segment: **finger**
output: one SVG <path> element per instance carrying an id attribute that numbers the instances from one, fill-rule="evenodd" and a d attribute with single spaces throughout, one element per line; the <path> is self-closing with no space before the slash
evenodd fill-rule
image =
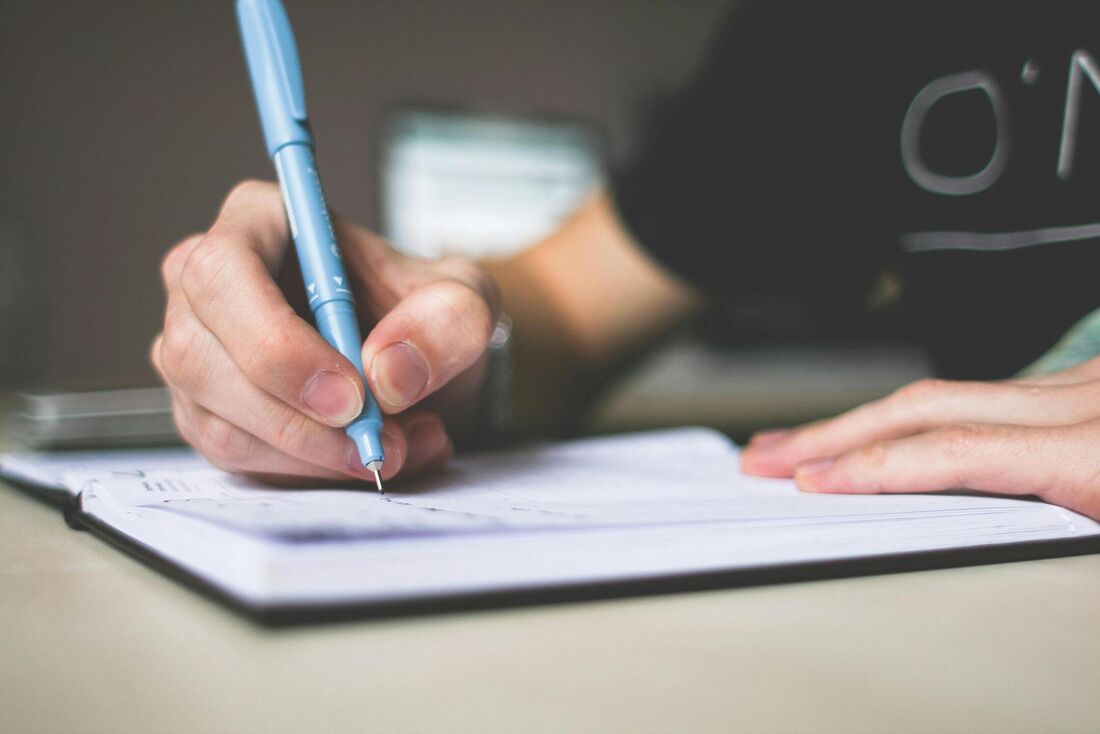
<path id="1" fill-rule="evenodd" d="M 185 262 L 190 253 L 202 238 L 202 234 L 195 234 L 185 239 L 168 251 L 162 260 L 161 269 L 162 280 L 167 294 L 167 301 L 165 313 L 165 323 L 167 324 L 179 299 L 176 295 L 180 276 Z M 152 342 L 149 357 L 163 383 L 170 386 L 162 365 L 160 356 L 163 343 L 163 332 L 157 334 Z"/>
<path id="2" fill-rule="evenodd" d="M 412 289 L 428 281 L 424 274 L 432 270 L 428 262 L 406 256 L 392 248 L 384 239 L 373 233 L 345 220 L 338 213 L 332 212 L 331 218 L 355 293 L 357 306 L 367 322 L 374 322 L 386 314 Z"/>
<path id="3" fill-rule="evenodd" d="M 388 419 L 398 424 L 406 438 L 406 453 L 404 465 L 401 471 L 403 476 L 442 467 L 453 455 L 454 451 L 453 443 L 447 435 L 443 421 L 438 415 L 425 411 L 415 411 L 392 416 Z M 388 455 L 385 462 L 389 463 Z"/>
<path id="4" fill-rule="evenodd" d="M 444 279 L 413 289 L 372 331 L 363 346 L 363 362 L 369 386 L 384 412 L 398 412 L 430 395 L 473 364 L 486 350 L 497 316 L 493 306 L 480 289 L 460 280 Z"/>
<path id="5" fill-rule="evenodd" d="M 290 229 L 280 190 L 276 183 L 268 181 L 247 180 L 239 183 L 229 192 L 215 220 L 207 234 L 217 229 L 219 233 L 235 239 L 257 254 L 270 274 L 278 273 L 290 244 Z"/>
<path id="6" fill-rule="evenodd" d="M 169 294 L 177 285 L 185 262 L 194 248 L 203 238 L 203 234 L 195 234 L 186 238 L 169 250 L 163 258 L 161 268 L 162 280 L 166 290 Z"/>
<path id="7" fill-rule="evenodd" d="M 151 344 L 149 355 L 150 361 L 161 380 L 167 385 L 167 380 L 162 368 L 160 356 L 161 348 L 163 341 L 163 333 L 158 333 L 154 338 Z"/>
<path id="8" fill-rule="evenodd" d="M 856 408 L 836 418 L 811 424 L 783 435 L 766 437 L 749 443 L 742 455 L 742 467 L 748 473 L 766 476 L 790 476 L 796 464 L 814 458 L 834 456 L 844 451 L 873 442 L 910 435 L 940 426 L 965 422 L 999 423 L 1036 426 L 1075 423 L 1089 418 L 1089 405 L 1100 397 L 1100 384 L 1042 386 L 1013 383 L 952 382 L 940 380 L 926 380 L 909 385 L 886 398 Z"/>
<path id="9" fill-rule="evenodd" d="M 1026 384 L 1051 385 L 1063 385 L 1076 384 L 1091 380 L 1100 379 L 1100 357 L 1096 357 L 1064 370 L 1053 373 L 1022 378 L 1018 382 Z"/>
<path id="10" fill-rule="evenodd" d="M 274 475 L 284 475 L 346 481 L 351 475 L 298 459 L 281 452 L 238 427 L 214 414 L 184 396 L 173 396 L 173 411 L 181 436 L 207 459 L 214 466 L 225 471 L 254 473 L 259 472 Z M 367 477 L 356 477 L 361 481 L 367 481 Z"/>
<path id="11" fill-rule="evenodd" d="M 362 466 L 353 443 L 345 438 L 346 465 L 335 468 L 290 455 L 209 410 L 182 394 L 173 393 L 173 413 L 180 435 L 213 465 L 224 470 L 266 476 L 282 475 L 297 478 L 311 477 L 317 479 L 364 482 L 373 485 L 373 473 Z M 382 439 L 388 459 L 381 476 L 384 480 L 392 479 L 404 466 L 405 443 L 402 430 L 395 426 L 386 426 L 383 430 Z"/>
<path id="12" fill-rule="evenodd" d="M 332 426 L 344 426 L 360 414 L 363 404 L 363 387 L 356 368 L 293 310 L 271 276 L 288 245 L 287 223 L 277 188 L 270 184 L 252 183 L 238 186 L 228 198 L 215 224 L 188 255 L 179 278 L 190 309 L 221 344 L 250 382 L 288 405 Z"/>
<path id="13" fill-rule="evenodd" d="M 185 308 L 170 309 L 165 333 L 154 350 L 159 352 L 154 359 L 169 385 L 206 409 L 285 454 L 339 472 L 353 471 L 359 476 L 368 476 L 344 431 L 318 422 L 253 385 L 238 368 L 219 341 Z M 397 425 L 383 429 L 382 440 L 385 448 L 404 441 Z M 401 461 L 387 464 L 395 473 Z M 403 450 L 394 455 L 403 456 Z"/>
<path id="14" fill-rule="evenodd" d="M 1100 514 L 1100 492 L 1091 480 L 1100 468 L 1089 445 L 1097 439 L 1095 426 L 1026 427 L 980 424 L 961 424 L 905 438 L 877 443 L 827 459 L 800 466 L 794 475 L 799 487 L 805 491 L 831 493 L 900 493 L 966 489 L 1003 494 L 1036 495 L 1048 501 L 1095 515 Z"/>

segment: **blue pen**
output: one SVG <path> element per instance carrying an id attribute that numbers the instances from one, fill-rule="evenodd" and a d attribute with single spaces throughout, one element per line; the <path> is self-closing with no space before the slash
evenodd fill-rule
<path id="1" fill-rule="evenodd" d="M 362 378 L 361 342 L 352 295 L 327 210 L 315 164 L 313 146 L 304 99 L 304 88 L 296 45 L 285 9 L 279 0 L 238 0 L 237 13 L 247 62 L 268 151 L 276 169 L 311 308 L 322 337 L 353 363 Z M 345 430 L 354 442 L 364 466 L 373 472 L 379 492 L 383 491 L 380 473 L 385 458 L 381 441 L 382 414 L 368 387 L 363 411 Z"/>

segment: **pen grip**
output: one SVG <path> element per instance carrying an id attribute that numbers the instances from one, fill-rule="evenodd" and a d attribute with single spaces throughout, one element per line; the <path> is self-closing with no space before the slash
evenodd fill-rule
<path id="1" fill-rule="evenodd" d="M 329 300 L 314 313 L 318 329 L 326 341 L 351 361 L 366 383 L 361 357 L 362 342 L 353 303 L 349 300 Z M 374 432 L 381 431 L 382 417 L 380 408 L 368 387 L 364 396 L 364 409 L 355 422 L 372 421 L 376 423 Z M 381 448 L 379 444 L 378 452 L 381 457 Z"/>

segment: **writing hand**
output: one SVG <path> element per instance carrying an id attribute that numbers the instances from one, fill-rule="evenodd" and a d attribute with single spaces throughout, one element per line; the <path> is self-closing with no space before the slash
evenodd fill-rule
<path id="1" fill-rule="evenodd" d="M 295 312 L 274 280 L 291 244 L 287 220 L 276 184 L 247 181 L 233 188 L 211 228 L 174 246 L 161 265 L 167 294 L 164 328 L 151 347 L 151 359 L 172 393 L 176 424 L 182 436 L 220 469 L 260 475 L 337 479 L 371 479 L 341 428 L 357 416 L 363 405 L 364 387 L 353 365 L 323 340 L 314 327 Z M 382 437 L 386 458 L 383 478 L 440 466 L 454 450 L 440 414 L 419 406 L 429 396 L 441 404 L 462 405 L 473 401 L 484 370 L 484 354 L 498 314 L 498 296 L 494 282 L 472 263 L 461 259 L 421 260 L 400 255 L 378 237 L 335 216 L 333 221 L 364 325 L 374 325 L 361 350 L 368 384 L 386 416 Z"/>

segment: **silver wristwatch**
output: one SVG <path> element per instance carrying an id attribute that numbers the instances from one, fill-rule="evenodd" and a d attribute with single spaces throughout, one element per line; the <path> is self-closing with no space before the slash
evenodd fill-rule
<path id="1" fill-rule="evenodd" d="M 486 372 L 479 396 L 476 422 L 477 438 L 476 443 L 484 445 L 498 444 L 504 440 L 512 422 L 512 399 L 511 390 L 513 364 L 511 351 L 512 329 L 512 322 L 508 314 L 501 314 L 492 334 L 488 346 Z"/>

